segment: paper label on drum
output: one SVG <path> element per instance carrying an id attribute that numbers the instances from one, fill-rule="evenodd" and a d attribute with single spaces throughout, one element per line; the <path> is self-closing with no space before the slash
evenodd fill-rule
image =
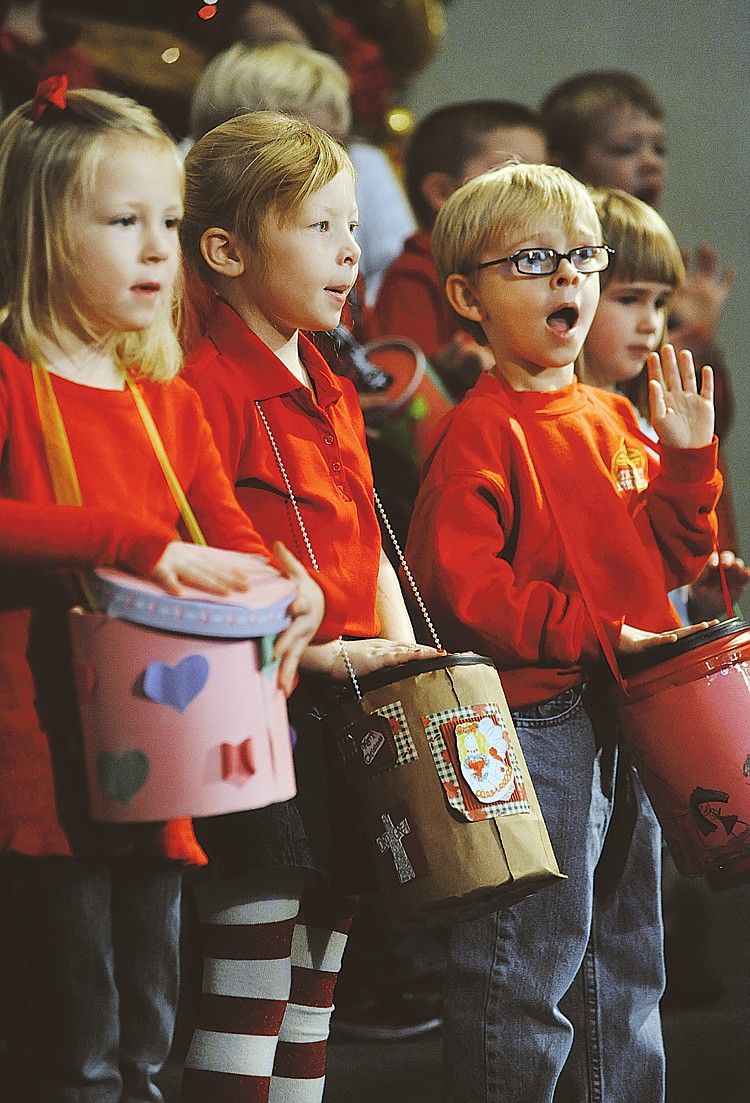
<path id="1" fill-rule="evenodd" d="M 460 707 L 423 717 L 422 721 L 438 774 L 450 806 L 470 822 L 494 817 L 530 812 L 524 779 L 516 756 L 511 745 L 500 710 L 494 702 Z"/>
<path id="2" fill-rule="evenodd" d="M 339 752 L 343 761 L 349 766 L 360 765 L 365 767 L 368 773 L 374 773 L 399 766 L 417 759 L 417 750 L 408 728 L 406 717 L 400 701 L 396 701 L 373 711 L 347 730 L 338 740 Z"/>

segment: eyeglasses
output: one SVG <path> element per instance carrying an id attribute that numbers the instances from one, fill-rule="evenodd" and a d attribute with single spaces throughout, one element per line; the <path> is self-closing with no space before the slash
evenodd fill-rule
<path id="1" fill-rule="evenodd" d="M 474 268 L 481 269 L 502 264 L 508 262 L 512 263 L 518 272 L 525 275 L 550 275 L 557 271 L 562 260 L 567 260 L 581 275 L 604 271 L 608 266 L 615 250 L 607 245 L 576 247 L 564 255 L 550 248 L 534 248 L 522 249 L 507 257 L 479 263 Z"/>

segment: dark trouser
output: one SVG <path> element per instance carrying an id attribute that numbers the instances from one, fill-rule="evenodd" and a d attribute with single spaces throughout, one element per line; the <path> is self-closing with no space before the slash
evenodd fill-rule
<path id="1" fill-rule="evenodd" d="M 179 910 L 182 871 L 176 863 L 124 859 L 9 856 L 0 859 L 0 912 L 4 937 L 2 970 L 7 1008 L 4 1103 L 155 1103 L 163 1098 L 153 1080 L 170 1052 L 179 982 Z"/>

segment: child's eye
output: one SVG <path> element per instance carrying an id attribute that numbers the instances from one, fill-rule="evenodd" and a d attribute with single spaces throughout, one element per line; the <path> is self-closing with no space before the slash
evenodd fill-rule
<path id="1" fill-rule="evenodd" d="M 312 228 L 320 231 L 321 232 L 326 232 L 330 228 L 330 224 L 328 220 L 323 220 L 314 224 Z"/>
<path id="2" fill-rule="evenodd" d="M 165 221 L 165 225 L 167 229 L 172 230 L 179 230 L 181 223 L 182 219 L 176 216 L 175 217 L 167 218 Z"/>
<path id="3" fill-rule="evenodd" d="M 350 233 L 353 234 L 355 233 L 359 226 L 359 223 L 356 221 L 352 222 L 350 222 L 349 227 Z"/>
<path id="4" fill-rule="evenodd" d="M 112 225 L 129 226 L 136 224 L 136 215 L 124 215 L 112 219 L 111 223 Z"/>

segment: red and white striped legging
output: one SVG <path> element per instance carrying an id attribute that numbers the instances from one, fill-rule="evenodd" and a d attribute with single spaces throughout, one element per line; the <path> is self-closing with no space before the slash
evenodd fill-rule
<path id="1" fill-rule="evenodd" d="M 203 989 L 198 1009 L 196 1027 L 183 1073 L 181 1103 L 321 1103 L 325 1080 L 326 1048 L 335 986 L 356 901 L 350 897 L 304 892 L 304 876 L 293 871 L 281 871 L 273 875 L 265 874 L 261 889 L 258 878 L 203 886 L 197 891 L 204 954 Z"/>

